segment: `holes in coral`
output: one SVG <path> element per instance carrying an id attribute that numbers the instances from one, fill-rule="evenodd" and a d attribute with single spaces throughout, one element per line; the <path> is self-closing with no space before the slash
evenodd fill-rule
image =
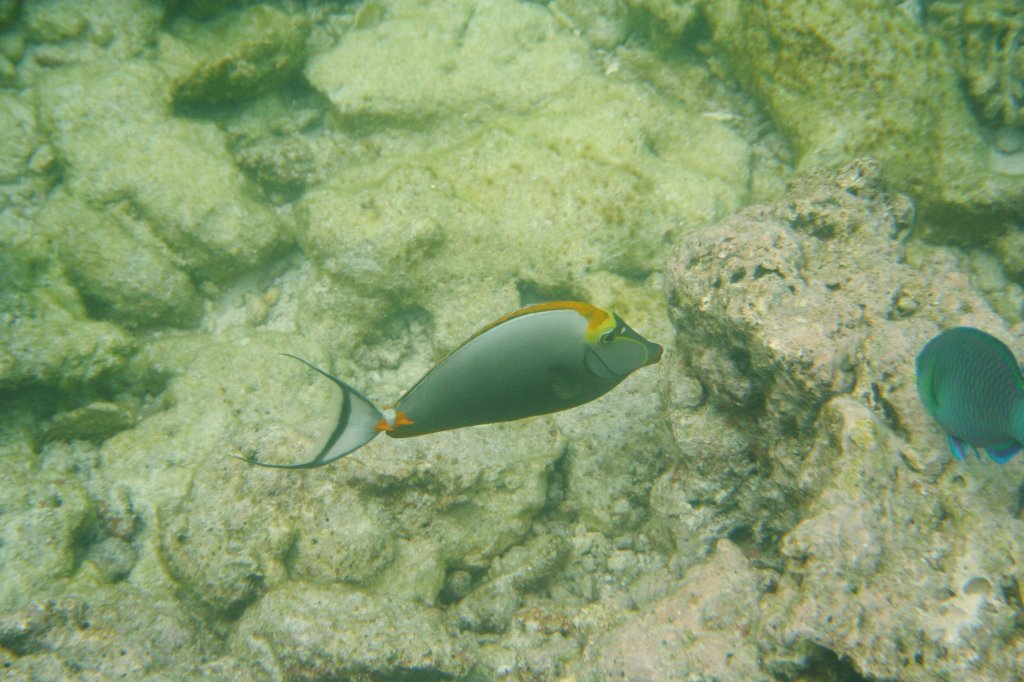
<path id="1" fill-rule="evenodd" d="M 1014 518 L 1021 518 L 1024 513 L 1024 480 L 1018 487 L 1016 493 L 1014 512 Z"/>
<path id="2" fill-rule="evenodd" d="M 1005 580 L 1000 586 L 1000 588 L 1004 601 L 1013 608 L 1019 615 L 1024 609 L 1024 602 L 1022 602 L 1020 585 L 1017 580 L 1010 576 L 1003 579 Z M 1022 616 L 1018 615 L 1018 623 Z"/>
<path id="3" fill-rule="evenodd" d="M 751 359 L 749 352 L 745 349 L 740 347 L 731 347 L 727 353 L 727 356 L 732 363 L 739 372 L 744 373 L 750 369 Z"/>
<path id="4" fill-rule="evenodd" d="M 812 679 L 827 680 L 831 682 L 869 682 L 869 678 L 863 676 L 858 673 L 850 659 L 822 646 L 812 643 L 808 643 L 811 651 L 808 657 L 808 663 L 804 679 Z"/>
<path id="5" fill-rule="evenodd" d="M 892 428 L 898 432 L 903 432 L 897 410 L 893 404 L 885 395 L 885 387 L 875 381 L 871 386 L 871 402 L 881 414 L 886 423 Z"/>
<path id="6" fill-rule="evenodd" d="M 963 593 L 967 595 L 977 595 L 986 596 L 991 593 L 991 584 L 985 577 L 975 576 L 966 581 L 963 587 Z"/>
<path id="7" fill-rule="evenodd" d="M 767 275 L 771 274 L 779 277 L 785 279 L 784 274 L 779 270 L 775 268 L 766 267 L 760 264 L 759 264 L 754 268 L 753 279 L 759 279 Z"/>
<path id="8" fill-rule="evenodd" d="M 727 534 L 727 538 L 736 545 L 742 548 L 748 545 L 753 541 L 754 535 L 752 528 L 748 525 L 744 524 L 734 528 Z"/>

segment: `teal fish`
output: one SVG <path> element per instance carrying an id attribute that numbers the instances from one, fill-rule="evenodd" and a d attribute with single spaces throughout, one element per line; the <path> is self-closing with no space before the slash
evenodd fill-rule
<path id="1" fill-rule="evenodd" d="M 322 449 L 308 462 L 288 465 L 251 463 L 278 468 L 301 469 L 322 466 L 338 459 L 365 445 L 381 431 L 398 438 L 416 436 L 474 425 L 514 420 L 563 410 L 589 402 L 607 393 L 635 370 L 660 360 L 662 347 L 639 336 L 614 313 L 575 301 L 557 301 L 530 306 L 504 316 L 475 334 L 419 380 L 391 408 L 381 409 L 346 383 L 296 356 L 291 356 L 334 382 L 344 394 L 337 423 Z"/>
<path id="2" fill-rule="evenodd" d="M 953 454 L 963 461 L 966 446 L 985 449 L 990 458 L 999 463 L 1006 462 L 1019 452 L 1024 444 L 1024 376 L 1013 354 L 1007 346 L 988 333 L 969 327 L 959 327 L 944 331 L 927 343 L 916 359 L 917 384 L 920 397 L 927 411 L 946 432 Z"/>

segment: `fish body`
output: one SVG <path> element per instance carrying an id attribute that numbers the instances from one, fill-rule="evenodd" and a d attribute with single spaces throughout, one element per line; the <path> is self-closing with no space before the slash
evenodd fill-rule
<path id="1" fill-rule="evenodd" d="M 382 431 L 400 439 L 468 426 L 514 420 L 563 410 L 589 402 L 607 393 L 635 370 L 660 360 L 662 347 L 639 336 L 614 313 L 575 301 L 559 301 L 530 306 L 505 316 L 477 332 L 420 379 L 390 408 L 380 409 L 354 388 L 302 359 L 298 359 L 339 386 L 344 398 L 336 427 L 319 453 L 307 462 L 291 465 L 257 464 L 279 468 L 311 468 L 325 465 L 360 448 Z"/>
<path id="2" fill-rule="evenodd" d="M 947 433 L 953 453 L 959 459 L 963 460 L 966 446 L 985 449 L 990 457 L 997 462 L 1006 462 L 1020 451 L 1024 442 L 1024 376 L 1013 354 L 1007 346 L 990 334 L 970 327 L 959 327 L 944 331 L 927 343 L 918 356 L 916 362 L 918 392 L 927 411 Z"/>

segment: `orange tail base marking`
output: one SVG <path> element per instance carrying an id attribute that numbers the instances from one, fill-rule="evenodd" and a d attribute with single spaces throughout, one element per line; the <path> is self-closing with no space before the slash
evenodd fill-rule
<path id="1" fill-rule="evenodd" d="M 389 425 L 386 419 L 383 418 L 379 420 L 375 428 L 378 432 L 385 431 L 392 431 L 401 426 L 414 424 L 414 422 L 408 418 L 406 414 L 400 411 L 395 413 L 395 416 L 392 423 Z"/>

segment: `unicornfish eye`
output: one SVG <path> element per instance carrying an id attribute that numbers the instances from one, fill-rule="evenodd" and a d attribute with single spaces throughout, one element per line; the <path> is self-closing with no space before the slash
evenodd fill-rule
<path id="1" fill-rule="evenodd" d="M 661 352 L 660 346 L 647 341 L 622 322 L 616 318 L 616 326 L 601 332 L 585 359 L 585 364 L 588 370 L 596 376 L 606 379 L 621 379 L 642 366 L 655 362 L 660 358 Z"/>

